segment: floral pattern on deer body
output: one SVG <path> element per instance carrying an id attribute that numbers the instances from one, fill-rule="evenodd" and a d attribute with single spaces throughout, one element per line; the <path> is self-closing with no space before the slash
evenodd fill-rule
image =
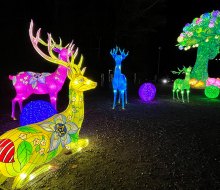
<path id="1" fill-rule="evenodd" d="M 39 73 L 31 72 L 27 72 L 27 73 L 30 77 L 29 84 L 31 84 L 33 88 L 37 88 L 36 87 L 38 83 L 38 82 L 44 84 L 45 84 L 46 81 L 46 77 L 52 75 L 49 73 Z"/>
<path id="2" fill-rule="evenodd" d="M 44 122 L 39 125 L 46 131 L 52 132 L 50 143 L 50 151 L 57 149 L 60 144 L 63 146 L 61 147 L 65 147 L 65 145 L 70 143 L 71 142 L 71 138 L 70 135 L 77 133 L 78 129 L 78 128 L 75 123 L 71 122 L 68 122 L 66 116 L 61 114 L 58 114 L 58 115 L 54 117 L 54 121 L 53 122 L 49 121 Z"/>

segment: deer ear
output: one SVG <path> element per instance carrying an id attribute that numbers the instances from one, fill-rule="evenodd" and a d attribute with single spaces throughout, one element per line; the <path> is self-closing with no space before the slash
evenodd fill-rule
<path id="1" fill-rule="evenodd" d="M 86 68 L 85 66 L 81 71 L 81 74 L 84 75 Z"/>

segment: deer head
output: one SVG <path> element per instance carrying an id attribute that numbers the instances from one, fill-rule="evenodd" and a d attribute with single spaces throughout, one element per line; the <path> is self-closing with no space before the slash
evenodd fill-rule
<path id="1" fill-rule="evenodd" d="M 80 91 L 84 91 L 95 88 L 97 84 L 97 83 L 94 82 L 83 76 L 86 68 L 81 69 L 82 64 L 83 60 L 83 56 L 81 55 L 79 63 L 77 64 L 76 65 L 74 61 L 78 54 L 78 48 L 75 49 L 75 52 L 73 49 L 75 45 L 72 42 L 63 48 L 62 45 L 62 41 L 60 38 L 60 43 L 56 44 L 51 35 L 51 34 L 48 33 L 48 40 L 46 44 L 40 37 L 40 35 L 41 29 L 38 29 L 36 36 L 35 38 L 33 35 L 33 21 L 31 20 L 29 31 L 29 33 L 31 40 L 33 46 L 38 53 L 45 59 L 50 62 L 60 65 L 62 65 L 68 69 L 68 77 L 70 80 L 70 88 L 73 89 Z M 40 43 L 45 46 L 47 46 L 47 48 L 49 55 L 45 53 L 38 47 L 38 43 Z M 55 56 L 54 51 L 59 53 L 58 58 L 56 54 Z"/>
<path id="2" fill-rule="evenodd" d="M 125 53 L 125 52 L 124 48 L 122 51 L 117 45 L 115 49 L 114 47 L 110 52 L 110 53 L 115 60 L 116 64 L 120 64 L 122 61 L 123 60 L 128 56 L 129 52 Z M 118 54 L 118 50 L 119 52 L 121 54 Z"/>
<path id="3" fill-rule="evenodd" d="M 70 80 L 70 89 L 72 89 L 83 92 L 94 88 L 97 86 L 97 83 L 92 81 L 89 79 L 83 76 L 85 72 L 86 68 L 85 66 L 81 71 L 81 66 L 83 61 L 83 57 L 81 54 L 80 60 L 77 66 L 74 62 L 74 57 L 76 57 L 78 53 L 78 49 L 74 54 L 74 55 L 71 59 L 68 72 L 68 77 Z"/>

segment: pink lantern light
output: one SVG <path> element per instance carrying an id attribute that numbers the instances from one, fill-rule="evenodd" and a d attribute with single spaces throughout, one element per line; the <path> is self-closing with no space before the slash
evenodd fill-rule
<path id="1" fill-rule="evenodd" d="M 45 72 L 44 73 L 40 73 L 29 71 L 21 72 L 16 75 L 9 75 L 9 79 L 13 81 L 12 82 L 16 92 L 16 96 L 13 98 L 12 103 L 12 111 L 11 116 L 15 121 L 15 106 L 17 102 L 18 102 L 20 109 L 21 112 L 23 108 L 22 106 L 22 102 L 28 98 L 31 94 L 48 94 L 50 98 L 50 101 L 54 108 L 57 109 L 57 97 L 60 90 L 61 90 L 64 83 L 67 77 L 67 69 L 64 65 L 59 65 L 55 72 L 51 73 Z M 62 60 L 67 63 L 69 61 L 69 57 L 73 55 L 74 51 L 73 50 L 74 45 L 72 42 L 64 47 L 62 47 L 62 42 L 60 38 L 60 44 L 55 44 L 55 42 L 54 42 L 55 46 L 53 49 L 54 52 L 58 53 L 59 56 L 58 56 L 60 60 Z M 32 32 L 33 30 L 33 26 L 31 26 L 29 31 L 29 35 L 32 43 L 34 45 L 36 45 L 36 40 L 33 36 Z M 49 45 L 41 39 L 38 41 L 43 45 L 47 47 Z M 44 56 L 46 55 L 42 55 L 46 60 L 50 61 L 51 60 Z M 39 30 L 38 34 L 37 38 L 40 38 L 40 30 Z M 50 38 L 54 41 L 52 38 L 50 34 L 48 34 Z M 43 53 L 39 52 L 37 52 L 41 55 Z"/>

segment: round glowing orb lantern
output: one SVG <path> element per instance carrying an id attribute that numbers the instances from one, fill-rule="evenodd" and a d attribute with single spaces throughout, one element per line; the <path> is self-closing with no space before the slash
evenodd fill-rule
<path id="1" fill-rule="evenodd" d="M 213 99 L 218 97 L 219 95 L 219 88 L 217 86 L 211 85 L 206 87 L 204 93 L 205 91 L 205 95 L 209 98 Z"/>
<path id="2" fill-rule="evenodd" d="M 154 84 L 150 83 L 144 83 L 140 86 L 139 91 L 139 95 L 142 100 L 146 102 L 151 101 L 155 98 L 156 92 L 156 88 Z"/>
<path id="3" fill-rule="evenodd" d="M 56 114 L 57 114 L 57 112 L 52 105 L 52 104 L 46 101 L 40 100 L 35 100 L 37 101 L 32 101 L 27 104 L 23 109 L 20 115 L 20 125 L 23 126 L 42 121 Z"/>

